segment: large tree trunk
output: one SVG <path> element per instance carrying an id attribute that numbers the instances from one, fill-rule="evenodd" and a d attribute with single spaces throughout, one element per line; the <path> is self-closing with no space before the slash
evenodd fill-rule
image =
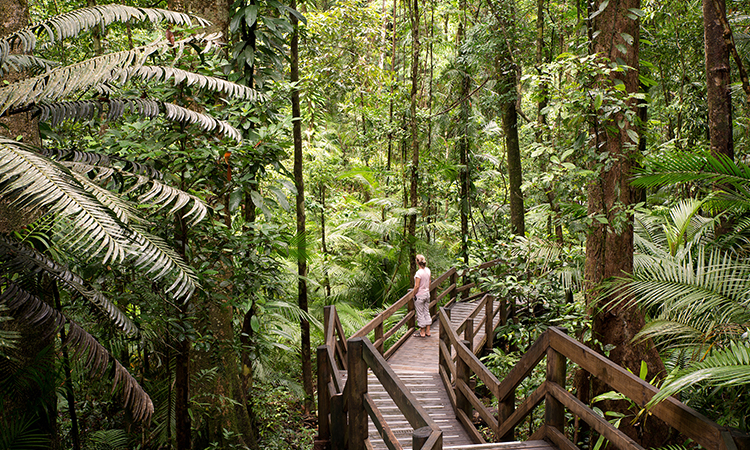
<path id="1" fill-rule="evenodd" d="M 169 0 L 167 3 L 170 10 L 178 11 L 193 14 L 211 22 L 211 25 L 205 28 L 206 33 L 221 32 L 226 38 L 228 34 L 230 15 L 230 8 L 233 2 L 229 0 L 214 0 L 210 1 L 198 0 Z"/>
<path id="2" fill-rule="evenodd" d="M 725 31 L 719 15 L 725 15 L 725 0 L 716 0 L 721 10 L 717 10 L 713 0 L 703 0 L 705 60 L 707 83 L 707 96 L 709 123 L 709 131 L 711 151 L 713 155 L 723 155 L 733 159 L 734 155 L 732 132 L 732 110 L 730 90 L 730 71 L 729 50 L 723 35 Z"/>
<path id="3" fill-rule="evenodd" d="M 506 0 L 497 7 L 490 2 L 493 12 L 503 31 L 503 44 L 497 58 L 497 89 L 500 100 L 499 106 L 505 138 L 509 180 L 509 193 L 511 224 L 511 232 L 515 235 L 523 236 L 525 232 L 525 215 L 523 194 L 521 190 L 522 178 L 522 171 L 517 119 L 518 118 L 517 105 L 518 99 L 516 74 L 519 69 L 516 62 L 513 58 L 512 49 L 513 36 L 509 33 L 513 25 L 515 10 L 515 0 Z"/>
<path id="4" fill-rule="evenodd" d="M 55 336 L 50 336 L 38 327 L 23 322 L 11 321 L 0 322 L 0 326 L 3 330 L 21 333 L 17 348 L 5 351 L 12 359 L 0 358 L 0 380 L 15 375 L 30 382 L 22 384 L 17 382 L 14 387 L 13 394 L 0 398 L 0 436 L 5 431 L 7 426 L 22 420 L 34 420 L 29 431 L 44 434 L 49 440 L 49 449 L 59 449 L 57 422 L 57 401 L 54 376 Z M 0 135 L 12 139 L 19 137 L 26 143 L 40 145 L 38 122 L 29 111 L 0 119 Z M 30 20 L 27 0 L 0 0 L 0 35 L 5 35 L 26 26 Z M 35 211 L 21 211 L 0 201 L 0 231 L 7 232 L 22 228 L 39 216 Z M 40 299 L 54 307 L 51 291 L 36 293 Z M 20 76 L 12 72 L 3 77 L 0 81 L 16 81 Z M 33 377 L 34 373 L 49 375 L 41 378 Z"/>
<path id="5" fill-rule="evenodd" d="M 644 317 L 640 310 L 624 303 L 608 304 L 614 298 L 605 298 L 596 303 L 600 281 L 633 273 L 633 217 L 626 209 L 634 203 L 635 192 L 630 183 L 633 167 L 639 146 L 629 138 L 628 130 L 638 132 L 637 124 L 628 123 L 621 112 L 606 129 L 601 123 L 594 128 L 597 151 L 608 153 L 608 161 L 598 169 L 600 174 L 588 186 L 589 199 L 588 212 L 590 217 L 598 216 L 606 218 L 606 224 L 594 220 L 587 237 L 585 271 L 587 286 L 587 296 L 593 321 L 593 337 L 603 345 L 614 345 L 608 358 L 638 374 L 642 360 L 646 362 L 650 376 L 663 375 L 664 366 L 656 350 L 650 342 L 635 345 L 631 341 L 644 324 Z M 594 27 L 598 34 L 593 43 L 593 52 L 611 61 L 621 60 L 632 69 L 612 73 L 612 77 L 620 80 L 630 94 L 639 90 L 638 68 L 639 64 L 639 21 L 628 12 L 632 8 L 640 8 L 640 0 L 621 0 L 610 3 L 595 19 Z M 652 419 L 643 424 L 642 434 L 631 425 L 629 420 L 623 420 L 621 428 L 644 447 L 663 445 L 666 440 L 664 425 Z M 592 380 L 594 395 L 610 389 Z M 604 407 L 628 413 L 627 405 L 613 404 Z M 623 37 L 628 35 L 633 38 L 626 41 Z M 630 107 L 635 108 L 635 103 L 631 101 Z M 621 48 L 627 49 L 626 53 L 620 52 Z"/>
<path id="6" fill-rule="evenodd" d="M 298 244 L 298 305 L 302 311 L 308 312 L 308 296 L 306 279 L 307 275 L 306 226 L 306 220 L 303 173 L 302 168 L 303 159 L 302 150 L 301 116 L 299 91 L 296 87 L 292 92 L 292 110 L 294 153 L 294 175 L 297 192 L 296 199 L 296 211 Z M 310 323 L 303 317 L 300 324 L 301 330 L 301 355 L 303 386 L 305 393 L 305 409 L 308 414 L 314 409 L 310 333 Z M 298 23 L 297 17 L 290 13 L 290 19 L 294 28 L 290 45 L 291 59 L 291 83 L 299 82 Z M 296 10 L 296 0 L 292 0 L 290 7 Z"/>

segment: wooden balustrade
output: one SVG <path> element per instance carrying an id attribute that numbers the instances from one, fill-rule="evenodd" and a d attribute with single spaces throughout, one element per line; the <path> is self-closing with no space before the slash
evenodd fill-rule
<path id="1" fill-rule="evenodd" d="M 449 312 L 442 308 L 439 312 L 440 328 L 440 375 L 446 387 L 453 390 L 451 402 L 457 417 L 467 426 L 473 426 L 469 420 L 475 410 L 501 440 L 514 440 L 515 429 L 540 403 L 545 402 L 544 424 L 528 439 L 547 439 L 562 450 L 578 448 L 565 436 L 565 410 L 577 416 L 617 448 L 628 450 L 642 450 L 642 447 L 580 401 L 565 388 L 566 367 L 568 360 L 601 380 L 642 407 L 657 393 L 658 389 L 553 327 L 549 328 L 529 349 L 501 382 L 479 361 L 465 339 L 461 338 L 459 330 L 451 329 Z M 652 407 L 650 412 L 682 434 L 709 450 L 732 450 L 746 447 L 727 430 L 672 397 Z M 515 401 L 516 390 L 546 355 L 546 380 L 518 406 Z M 472 376 L 481 380 L 499 402 L 497 412 L 487 409 L 472 390 L 468 381 Z M 467 333 L 471 322 L 462 325 Z M 452 348 L 456 355 L 455 363 L 451 356 Z"/>
<path id="2" fill-rule="evenodd" d="M 323 446 L 332 450 L 363 449 L 368 445 L 367 434 L 367 417 L 369 416 L 388 447 L 393 450 L 402 449 L 400 444 L 367 392 L 367 368 L 371 369 L 414 430 L 412 442 L 414 449 L 434 450 L 442 448 L 442 433 L 410 392 L 398 378 L 385 361 L 415 330 L 413 293 L 410 291 L 363 327 L 347 340 L 334 306 L 326 306 L 324 310 L 324 328 L 325 344 L 317 348 L 318 374 L 318 409 L 319 431 L 318 440 L 324 442 Z M 430 286 L 431 297 L 430 308 L 431 313 L 435 312 L 439 303 L 449 296 L 449 303 L 456 301 L 459 293 L 464 297 L 470 299 L 485 295 L 483 293 L 468 295 L 473 284 L 457 287 L 458 276 L 466 277 L 470 270 L 463 271 L 460 276 L 456 269 L 452 268 L 434 280 Z M 405 327 L 406 331 L 400 339 L 385 351 L 386 341 Z M 405 310 L 403 318 L 386 330 L 387 321 L 401 310 Z M 486 296 L 482 307 L 492 309 L 492 299 Z M 470 324 L 471 333 L 475 333 L 483 326 L 483 322 L 476 327 Z M 488 268 L 496 265 L 495 261 L 483 264 L 480 268 Z M 371 332 L 375 340 L 372 344 L 367 337 Z M 439 291 L 446 281 L 448 285 Z M 455 406 L 455 394 L 451 400 Z"/>

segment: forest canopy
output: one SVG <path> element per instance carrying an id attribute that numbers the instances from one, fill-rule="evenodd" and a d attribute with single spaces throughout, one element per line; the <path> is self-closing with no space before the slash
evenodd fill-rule
<path id="1" fill-rule="evenodd" d="M 496 273 L 476 278 L 477 285 L 532 312 L 495 331 L 504 347 L 484 362 L 498 371 L 511 366 L 547 327 L 555 325 L 637 374 L 644 368 L 666 396 L 681 392 L 682 400 L 721 424 L 747 431 L 750 403 L 742 394 L 749 382 L 748 211 L 750 207 L 748 39 L 750 4 L 744 0 L 646 0 L 330 1 L 238 0 L 232 3 L 184 1 L 107 3 L 0 0 L 0 313 L 0 448 L 311 448 L 316 429 L 314 349 L 323 342 L 323 307 L 334 304 L 348 336 L 412 288 L 416 254 L 425 254 L 434 275 L 497 260 Z"/>

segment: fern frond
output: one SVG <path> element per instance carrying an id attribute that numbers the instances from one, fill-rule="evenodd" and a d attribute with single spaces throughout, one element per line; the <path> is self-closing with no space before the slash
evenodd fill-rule
<path id="1" fill-rule="evenodd" d="M 54 127 L 67 120 L 80 121 L 91 120 L 104 114 L 106 105 L 107 111 L 106 120 L 116 120 L 127 114 L 135 114 L 142 117 L 153 118 L 163 113 L 167 119 L 186 124 L 194 124 L 208 132 L 216 130 L 238 142 L 242 141 L 241 133 L 226 122 L 217 119 L 207 114 L 196 112 L 180 106 L 169 103 L 148 99 L 139 98 L 135 99 L 120 98 L 103 101 L 91 100 L 40 104 L 36 106 L 40 114 L 40 121 L 48 122 Z"/>
<path id="2" fill-rule="evenodd" d="M 74 64 L 54 69 L 44 74 L 20 80 L 0 89 L 0 117 L 12 109 L 27 107 L 34 104 L 56 102 L 76 93 L 84 92 L 91 88 L 102 87 L 106 83 L 118 82 L 122 84 L 134 77 L 149 81 L 165 81 L 173 79 L 176 84 L 184 82 L 189 86 L 196 85 L 200 88 L 222 93 L 235 98 L 261 102 L 265 97 L 254 89 L 224 80 L 169 67 L 149 66 L 142 66 L 147 57 L 160 49 L 171 45 L 168 41 L 162 40 L 151 44 L 126 51 L 112 53 L 93 58 Z M 206 44 L 212 36 L 196 35 L 174 43 L 179 47 L 192 44 Z"/>
<path id="3" fill-rule="evenodd" d="M 193 204 L 183 217 L 190 220 L 191 225 L 202 221 L 208 213 L 208 207 L 202 200 L 195 196 L 179 189 L 169 186 L 162 182 L 163 177 L 161 173 L 150 166 L 126 160 L 88 152 L 45 149 L 41 152 L 47 156 L 54 157 L 73 172 L 87 176 L 82 178 L 76 177 L 84 186 L 94 186 L 94 182 L 99 183 L 111 182 L 114 174 L 122 175 L 118 179 L 134 181 L 132 185 L 123 184 L 121 189 L 124 194 L 130 194 L 150 184 L 150 188 L 137 199 L 139 203 L 150 203 L 161 209 L 171 207 L 169 214 L 175 213 L 188 205 L 192 202 Z M 128 223 L 138 218 L 139 214 L 126 202 L 106 190 L 92 187 L 92 192 L 101 202 L 114 211 L 123 222 Z"/>
<path id="4" fill-rule="evenodd" d="M 0 304 L 5 304 L 15 318 L 46 329 L 49 335 L 56 333 L 67 323 L 68 331 L 64 344 L 74 349 L 73 358 L 85 358 L 85 365 L 95 377 L 102 377 L 111 360 L 114 366 L 115 374 L 113 382 L 113 391 L 121 385 L 125 407 L 131 409 L 136 420 L 148 421 L 154 409 L 151 399 L 129 372 L 91 335 L 73 321 L 67 318 L 61 313 L 7 279 L 0 279 L 0 283 L 5 286 L 0 295 Z"/>
<path id="5" fill-rule="evenodd" d="M 38 273 L 43 272 L 52 276 L 69 289 L 86 299 L 119 328 L 130 336 L 135 336 L 138 332 L 136 325 L 113 303 L 100 292 L 92 288 L 79 276 L 71 271 L 65 266 L 53 260 L 42 253 L 26 245 L 20 245 L 4 236 L 0 235 L 0 268 L 3 272 L 3 276 L 7 276 L 8 271 Z"/>
<path id="6" fill-rule="evenodd" d="M 12 48 L 16 44 L 22 52 L 27 53 L 32 51 L 37 47 L 37 35 L 46 35 L 49 42 L 54 43 L 64 39 L 74 37 L 84 31 L 89 30 L 97 26 L 106 26 L 114 22 L 141 21 L 148 20 L 154 23 L 167 22 L 179 25 L 191 26 L 194 19 L 200 26 L 205 26 L 210 23 L 196 16 L 162 9 L 140 8 L 115 4 L 108 4 L 79 9 L 49 18 L 39 23 L 28 26 L 8 35 L 2 37 L 0 41 L 0 67 Z"/>
<path id="7" fill-rule="evenodd" d="M 0 197 L 4 197 L 10 201 L 12 205 L 19 204 L 48 210 L 58 215 L 60 219 L 68 221 L 68 226 L 61 230 L 64 240 L 72 247 L 78 248 L 81 254 L 97 255 L 104 252 L 103 263 L 122 261 L 125 255 L 125 250 L 122 244 L 126 236 L 126 232 L 111 212 L 104 208 L 90 193 L 86 192 L 70 173 L 62 166 L 33 152 L 30 148 L 18 142 L 0 138 Z"/>
<path id="8" fill-rule="evenodd" d="M 693 364 L 668 376 L 660 390 L 646 406 L 651 407 L 657 403 L 697 383 L 708 382 L 713 386 L 721 387 L 728 386 L 738 386 L 750 384 L 750 343 L 733 341 L 725 348 L 713 351 L 710 355 L 701 361 Z"/>

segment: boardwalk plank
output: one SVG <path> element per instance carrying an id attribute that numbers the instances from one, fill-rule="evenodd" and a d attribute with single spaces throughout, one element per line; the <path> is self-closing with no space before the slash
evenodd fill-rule
<path id="1" fill-rule="evenodd" d="M 554 448 L 544 441 L 474 445 L 469 435 L 453 412 L 449 395 L 445 389 L 438 371 L 439 322 L 435 321 L 431 327 L 431 336 L 422 338 L 415 334 L 407 339 L 388 359 L 389 365 L 443 432 L 443 448 L 457 450 L 467 448 L 493 450 L 509 450 L 513 449 L 532 450 L 550 450 Z M 413 429 L 379 383 L 376 377 L 369 371 L 368 382 L 368 393 L 382 416 L 387 422 L 393 435 L 405 449 L 411 449 Z M 460 302 L 452 305 L 451 322 L 455 327 L 472 313 L 476 305 L 475 302 Z M 485 327 L 478 325 L 484 320 L 485 312 L 483 308 L 474 318 L 475 328 L 479 328 L 474 337 L 474 348 L 478 348 L 485 343 Z M 368 426 L 368 437 L 373 449 L 383 450 L 387 448 L 370 419 Z M 493 328 L 499 323 L 499 318 L 495 318 Z M 494 308 L 498 305 L 496 300 Z"/>

